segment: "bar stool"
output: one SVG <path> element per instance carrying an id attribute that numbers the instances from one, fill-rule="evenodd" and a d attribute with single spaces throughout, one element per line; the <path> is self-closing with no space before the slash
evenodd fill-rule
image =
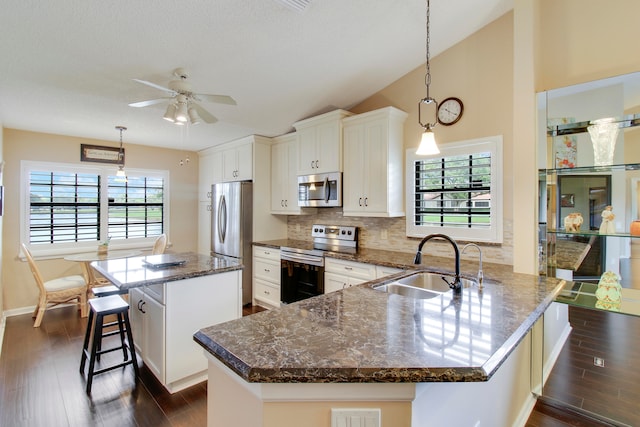
<path id="1" fill-rule="evenodd" d="M 129 305 L 120 295 L 111 295 L 89 300 L 90 309 L 83 347 L 80 368 L 80 373 L 84 375 L 84 369 L 87 359 L 89 359 L 86 392 L 90 394 L 94 376 L 121 367 L 133 364 L 136 381 L 139 375 L 137 361 L 128 313 Z M 122 363 L 96 370 L 95 361 L 99 361 L 102 354 L 108 353 L 122 348 L 124 359 Z M 121 345 L 102 351 L 102 339 L 119 333 Z M 113 314 L 117 315 L 117 321 L 112 323 L 119 328 L 109 332 L 103 332 L 103 328 L 109 324 L 104 324 L 104 317 Z M 93 329 L 93 337 L 91 349 L 89 351 L 89 342 Z M 125 332 L 128 338 L 125 343 Z"/>

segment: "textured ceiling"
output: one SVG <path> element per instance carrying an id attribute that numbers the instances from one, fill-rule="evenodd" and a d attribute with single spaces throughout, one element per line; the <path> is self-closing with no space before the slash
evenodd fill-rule
<path id="1" fill-rule="evenodd" d="M 274 136 L 288 132 L 295 121 L 336 108 L 348 109 L 425 62 L 425 0 L 313 0 L 300 12 L 277 0 L 151 0 L 123 1 L 67 0 L 63 1 L 3 0 L 0 15 L 0 122 L 4 127 L 113 141 L 120 139 L 115 125 L 126 125 L 125 143 L 198 150 L 252 134 Z M 195 92 L 230 95 L 238 102 L 237 107 L 205 102 L 199 103 L 220 120 L 216 123 L 181 127 L 162 120 L 166 103 L 143 108 L 129 108 L 128 103 L 165 96 L 163 92 L 133 81 L 137 77 L 166 87 L 176 67 L 187 68 Z M 513 8 L 513 0 L 431 0 L 431 53 L 433 57 Z"/>

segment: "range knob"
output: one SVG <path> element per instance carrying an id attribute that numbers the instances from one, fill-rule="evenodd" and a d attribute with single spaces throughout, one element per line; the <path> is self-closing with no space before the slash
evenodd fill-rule
<path id="1" fill-rule="evenodd" d="M 352 231 L 348 231 L 347 235 L 348 234 L 350 237 L 352 235 Z"/>
<path id="2" fill-rule="evenodd" d="M 345 230 L 341 230 L 341 234 L 344 235 L 345 234 Z"/>

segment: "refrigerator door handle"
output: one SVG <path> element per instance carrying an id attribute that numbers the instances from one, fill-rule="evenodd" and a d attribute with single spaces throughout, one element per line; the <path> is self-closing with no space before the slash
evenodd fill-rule
<path id="1" fill-rule="evenodd" d="M 227 214 L 226 199 L 224 195 L 220 195 L 220 204 L 218 210 L 218 236 L 220 243 L 224 243 L 226 238 L 227 218 Z"/>

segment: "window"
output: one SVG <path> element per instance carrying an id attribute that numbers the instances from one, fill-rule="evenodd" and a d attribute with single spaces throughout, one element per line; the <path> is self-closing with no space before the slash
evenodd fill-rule
<path id="1" fill-rule="evenodd" d="M 442 233 L 461 240 L 494 242 L 498 243 L 502 241 L 502 160 L 501 156 L 502 140 L 501 135 L 482 139 L 447 144 L 440 147 L 441 153 L 436 157 L 417 156 L 414 149 L 407 150 L 407 236 L 420 237 L 434 233 Z"/>
<path id="2" fill-rule="evenodd" d="M 125 248 L 149 246 L 158 235 L 167 232 L 168 208 L 168 172 L 162 171 L 127 169 L 128 182 L 118 182 L 115 175 L 116 170 L 111 167 L 104 167 L 23 161 L 21 181 L 24 187 L 23 191 L 21 231 L 22 241 L 26 242 L 33 251 L 41 255 L 63 254 L 80 249 L 94 249 L 98 243 L 110 237 L 112 246 Z"/>

